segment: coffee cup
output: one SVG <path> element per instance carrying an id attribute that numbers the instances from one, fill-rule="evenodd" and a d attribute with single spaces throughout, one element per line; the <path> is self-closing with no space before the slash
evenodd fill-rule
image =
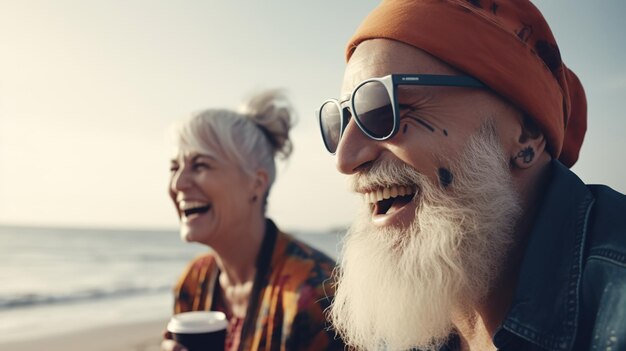
<path id="1" fill-rule="evenodd" d="M 193 311 L 180 313 L 172 316 L 167 326 L 167 330 L 171 333 L 174 340 L 183 345 L 190 351 L 203 351 L 224 350 L 226 334 L 226 330 L 228 323 L 224 313 L 215 311 Z"/>

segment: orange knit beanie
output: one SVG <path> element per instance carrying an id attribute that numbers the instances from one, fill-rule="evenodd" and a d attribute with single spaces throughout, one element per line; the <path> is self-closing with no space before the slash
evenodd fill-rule
<path id="1" fill-rule="evenodd" d="M 384 0 L 364 21 L 349 42 L 346 55 L 348 60 L 356 47 L 365 40 L 376 38 L 393 39 L 420 48 L 460 70 L 480 80 L 492 89 L 524 111 L 538 124 L 546 137 L 549 152 L 570 168 L 577 160 L 587 127 L 587 110 L 585 93 L 577 76 L 563 64 L 557 44 L 547 23 L 537 8 L 529 0 Z"/>

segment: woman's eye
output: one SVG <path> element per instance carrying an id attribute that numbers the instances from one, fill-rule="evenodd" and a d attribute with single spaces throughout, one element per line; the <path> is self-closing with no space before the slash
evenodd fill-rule
<path id="1" fill-rule="evenodd" d="M 173 173 L 177 171 L 178 171 L 179 167 L 178 165 L 171 165 L 170 168 L 170 172 Z"/>
<path id="2" fill-rule="evenodd" d="M 194 163 L 192 166 L 194 170 L 199 170 L 210 169 L 210 166 L 208 164 L 204 163 Z"/>

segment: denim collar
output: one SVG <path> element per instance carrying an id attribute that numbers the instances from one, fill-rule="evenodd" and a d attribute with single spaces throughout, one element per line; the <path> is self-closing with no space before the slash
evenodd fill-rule
<path id="1" fill-rule="evenodd" d="M 593 202 L 593 197 L 585 185 L 577 176 L 558 161 L 551 161 L 551 179 L 537 216 L 521 266 L 516 293 L 508 314 L 503 323 L 494 336 L 494 344 L 499 348 L 504 348 L 513 335 L 544 348 L 555 350 L 570 350 L 575 342 L 578 325 L 579 313 L 580 286 L 585 238 L 587 229 L 587 221 Z"/>

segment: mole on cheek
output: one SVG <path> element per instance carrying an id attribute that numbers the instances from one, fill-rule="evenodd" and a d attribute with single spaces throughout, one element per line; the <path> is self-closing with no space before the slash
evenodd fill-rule
<path id="1" fill-rule="evenodd" d="M 453 179 L 453 175 L 449 169 L 441 167 L 443 168 L 439 168 L 438 173 L 439 179 L 442 186 L 445 187 L 449 186 L 452 183 Z"/>

